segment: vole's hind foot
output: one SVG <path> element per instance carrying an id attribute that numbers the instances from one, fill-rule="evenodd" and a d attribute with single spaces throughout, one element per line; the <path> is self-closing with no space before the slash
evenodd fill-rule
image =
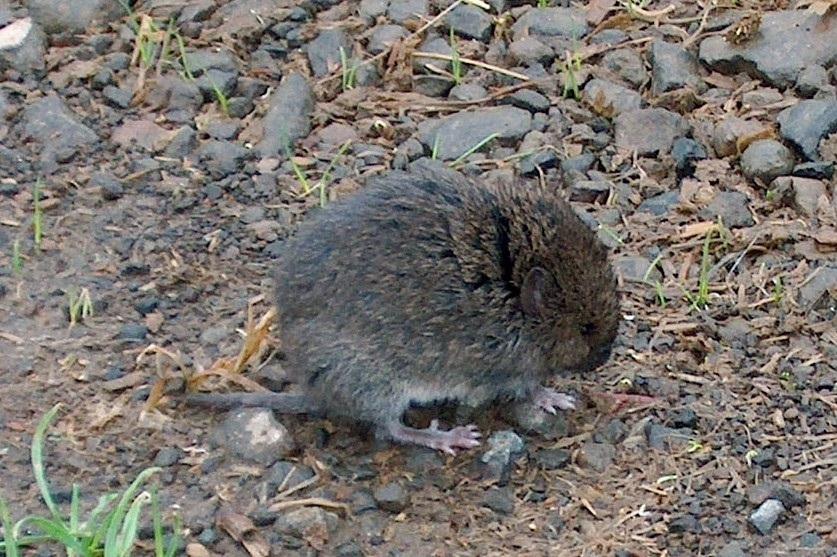
<path id="1" fill-rule="evenodd" d="M 456 455 L 456 449 L 469 449 L 479 446 L 481 435 L 477 427 L 472 424 L 461 426 L 445 431 L 438 429 L 438 420 L 432 420 L 430 427 L 423 429 L 410 428 L 400 423 L 394 423 L 387 426 L 387 432 L 391 439 L 397 442 L 415 444 L 435 449 L 452 455 Z"/>
<path id="2" fill-rule="evenodd" d="M 534 394 L 534 401 L 537 406 L 543 410 L 551 414 L 556 414 L 556 409 L 567 410 L 571 410 L 576 408 L 576 400 L 573 396 L 545 387 L 538 387 Z"/>

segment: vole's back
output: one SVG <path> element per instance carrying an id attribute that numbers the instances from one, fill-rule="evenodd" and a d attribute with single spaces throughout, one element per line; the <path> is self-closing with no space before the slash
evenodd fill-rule
<path id="1" fill-rule="evenodd" d="M 413 401 L 456 398 L 479 404 L 502 394 L 517 395 L 542 379 L 546 371 L 539 355 L 539 339 L 532 339 L 519 303 L 520 264 L 536 265 L 538 257 L 525 252 L 536 248 L 543 231 L 533 229 L 511 236 L 507 225 L 517 209 L 493 189 L 481 187 L 447 173 L 415 174 L 392 173 L 351 197 L 308 217 L 277 262 L 276 283 L 282 342 L 289 370 L 331 411 L 359 419 L 382 421 Z"/>

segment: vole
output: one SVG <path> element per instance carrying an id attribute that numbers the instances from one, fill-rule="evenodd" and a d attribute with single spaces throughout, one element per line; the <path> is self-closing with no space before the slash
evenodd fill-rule
<path id="1" fill-rule="evenodd" d="M 289 374 L 303 388 L 302 396 L 284 393 L 191 395 L 190 403 L 217 406 L 264 406 L 288 413 L 316 411 L 371 423 L 379 435 L 395 441 L 423 445 L 449 453 L 479 445 L 480 433 L 473 424 L 442 431 L 435 420 L 428 429 L 411 428 L 402 423 L 402 415 L 410 405 L 456 399 L 473 407 L 494 401 L 527 400 L 548 412 L 574 408 L 574 397 L 544 387 L 542 382 L 563 371 L 591 371 L 608 360 L 620 318 L 615 278 L 605 248 L 554 188 L 523 184 L 491 186 L 467 180 L 456 172 L 425 169 L 413 172 L 394 172 L 376 180 L 356 194 L 333 203 L 305 219 L 276 262 L 275 284 L 280 336 Z"/>

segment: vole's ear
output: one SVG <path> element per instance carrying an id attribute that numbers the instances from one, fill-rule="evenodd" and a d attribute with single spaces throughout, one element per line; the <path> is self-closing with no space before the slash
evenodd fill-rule
<path id="1" fill-rule="evenodd" d="M 523 310 L 526 315 L 532 317 L 542 317 L 545 313 L 545 303 L 546 293 L 552 281 L 552 278 L 547 271 L 540 267 L 533 267 L 527 274 L 522 283 L 520 297 Z"/>

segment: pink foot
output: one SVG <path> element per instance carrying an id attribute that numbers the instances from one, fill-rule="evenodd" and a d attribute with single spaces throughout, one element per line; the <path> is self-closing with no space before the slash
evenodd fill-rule
<path id="1" fill-rule="evenodd" d="M 534 394 L 534 401 L 536 405 L 545 411 L 551 414 L 556 414 L 556 409 L 569 410 L 576 408 L 576 400 L 573 396 L 544 387 L 538 387 Z"/>
<path id="2" fill-rule="evenodd" d="M 475 425 L 462 426 L 446 431 L 438 430 L 438 420 L 433 420 L 427 429 L 418 429 L 407 427 L 400 423 L 391 424 L 387 426 L 387 431 L 392 439 L 398 442 L 416 444 L 439 450 L 452 455 L 456 454 L 455 449 L 469 449 L 479 446 L 481 434 Z"/>

